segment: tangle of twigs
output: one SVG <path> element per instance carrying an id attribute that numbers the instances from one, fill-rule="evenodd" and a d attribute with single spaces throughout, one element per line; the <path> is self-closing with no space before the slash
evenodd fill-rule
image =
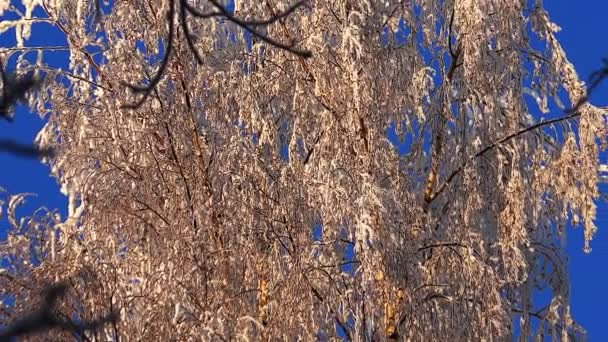
<path id="1" fill-rule="evenodd" d="M 298 49 L 292 44 L 286 44 L 269 37 L 258 31 L 257 27 L 263 27 L 268 26 L 288 16 L 294 12 L 306 2 L 301 0 L 290 6 L 286 10 L 267 19 L 247 20 L 243 20 L 233 15 L 226 7 L 222 5 L 216 0 L 208 0 L 213 6 L 215 10 L 208 12 L 203 12 L 189 4 L 187 0 L 177 0 L 179 3 L 179 17 L 186 41 L 198 64 L 203 64 L 203 59 L 196 47 L 195 48 L 194 37 L 189 28 L 187 22 L 189 16 L 200 19 L 217 18 L 224 18 L 242 28 L 250 33 L 255 37 L 275 47 L 304 58 L 312 57 L 311 51 Z M 134 109 L 138 108 L 143 104 L 153 91 L 165 72 L 171 58 L 174 46 L 175 32 L 174 24 L 176 15 L 175 4 L 175 0 L 171 0 L 167 14 L 167 20 L 169 27 L 169 33 L 167 41 L 167 49 L 159 67 L 158 72 L 150 79 L 148 84 L 144 86 L 124 83 L 133 93 L 142 95 L 140 99 L 133 103 L 124 105 L 123 107 Z"/>
<path id="2" fill-rule="evenodd" d="M 436 199 L 458 174 L 463 171 L 467 163 L 486 154 L 486 153 L 503 144 L 509 141 L 525 134 L 556 123 L 580 117 L 581 113 L 580 110 L 582 106 L 588 102 L 591 95 L 597 88 L 608 76 L 608 58 L 603 59 L 604 66 L 590 75 L 590 85 L 587 89 L 587 94 L 579 99 L 570 109 L 566 110 L 564 116 L 553 119 L 540 122 L 505 136 L 491 143 L 476 153 L 448 176 L 444 182 L 432 196 L 426 201 L 429 203 Z"/>

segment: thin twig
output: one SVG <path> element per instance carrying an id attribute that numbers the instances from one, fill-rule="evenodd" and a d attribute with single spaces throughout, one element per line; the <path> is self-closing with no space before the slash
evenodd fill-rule
<path id="1" fill-rule="evenodd" d="M 203 12 L 188 3 L 188 0 L 180 0 L 179 14 L 181 25 L 188 47 L 193 54 L 195 59 L 199 65 L 203 64 L 203 59 L 195 44 L 194 40 L 195 36 L 191 32 L 187 20 L 189 15 L 201 19 L 206 19 L 214 17 L 223 17 L 239 26 L 253 35 L 271 45 L 302 57 L 307 58 L 313 55 L 308 51 L 295 48 L 291 45 L 287 45 L 264 35 L 256 30 L 254 27 L 270 25 L 288 16 L 294 12 L 306 2 L 303 0 L 299 1 L 294 4 L 281 13 L 273 14 L 269 19 L 243 20 L 238 18 L 231 14 L 225 7 L 215 0 L 209 0 L 216 10 L 211 12 Z M 141 98 L 134 103 L 125 105 L 122 107 L 133 109 L 140 107 L 155 89 L 166 71 L 172 53 L 175 36 L 175 30 L 174 26 L 175 16 L 175 0 L 170 0 L 167 18 L 169 29 L 169 34 L 166 53 L 156 74 L 150 81 L 148 85 L 143 86 L 124 83 L 128 87 L 136 94 L 144 94 Z"/>
<path id="2" fill-rule="evenodd" d="M 189 13 L 187 0 L 180 0 L 180 11 L 181 23 L 182 29 L 186 38 L 186 41 L 198 64 L 201 65 L 203 64 L 203 60 L 198 49 L 194 46 L 193 36 L 190 32 L 187 22 L 187 14 Z"/>
<path id="3" fill-rule="evenodd" d="M 169 27 L 169 34 L 166 52 L 163 58 L 159 69 L 155 76 L 152 78 L 147 86 L 142 86 L 125 83 L 125 85 L 131 89 L 134 93 L 143 94 L 142 98 L 138 101 L 134 103 L 125 105 L 122 107 L 133 109 L 140 107 L 150 95 L 160 81 L 168 65 L 168 63 L 172 54 L 174 34 L 174 17 L 175 13 L 174 4 L 175 0 L 170 0 L 169 10 L 167 16 Z"/>
<path id="4" fill-rule="evenodd" d="M 280 13 L 276 14 L 271 17 L 267 19 L 261 20 L 251 20 L 247 21 L 245 20 L 241 22 L 248 26 L 263 26 L 270 25 L 281 19 L 285 18 L 295 11 L 305 3 L 305 0 L 300 0 L 289 7 L 284 11 Z"/>
<path id="5" fill-rule="evenodd" d="M 295 48 L 291 45 L 287 45 L 264 35 L 260 33 L 251 27 L 247 22 L 235 17 L 223 6 L 216 0 L 209 0 L 227 19 L 233 22 L 258 38 L 266 42 L 271 45 L 297 55 L 301 57 L 308 58 L 312 56 L 311 52 L 306 50 L 302 50 Z"/>
<path id="6" fill-rule="evenodd" d="M 468 163 L 473 160 L 484 155 L 495 148 L 511 140 L 521 136 L 527 133 L 549 125 L 573 119 L 581 115 L 580 108 L 587 103 L 590 95 L 601 83 L 604 79 L 608 77 L 608 60 L 604 60 L 605 67 L 599 71 L 593 73 L 590 78 L 592 82 L 587 91 L 587 95 L 581 97 L 573 107 L 565 112 L 567 115 L 557 118 L 541 122 L 528 127 L 511 134 L 509 134 L 495 141 L 476 153 L 449 175 L 445 181 L 431 197 L 428 201 L 429 204 L 441 194 L 442 192 L 460 172 L 462 172 Z"/>

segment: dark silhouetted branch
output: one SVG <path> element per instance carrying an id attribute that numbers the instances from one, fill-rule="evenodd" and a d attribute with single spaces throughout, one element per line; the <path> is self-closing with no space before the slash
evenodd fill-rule
<path id="1" fill-rule="evenodd" d="M 254 27 L 268 26 L 288 16 L 294 12 L 306 2 L 304 1 L 299 1 L 289 7 L 284 11 L 272 16 L 267 19 L 245 20 L 240 19 L 231 14 L 226 8 L 217 1 L 213 0 L 208 0 L 217 10 L 210 12 L 203 12 L 188 3 L 188 0 L 179 0 L 179 19 L 188 47 L 193 54 L 195 59 L 199 65 L 203 64 L 203 59 L 200 53 L 195 46 L 195 37 L 191 32 L 187 22 L 189 15 L 199 19 L 207 19 L 217 17 L 224 18 L 249 32 L 254 36 L 273 46 L 305 58 L 313 56 L 309 51 L 298 49 L 292 45 L 288 45 L 267 36 L 257 31 Z M 122 107 L 134 109 L 140 107 L 147 99 L 160 81 L 166 70 L 170 59 L 174 44 L 175 34 L 174 22 L 176 14 L 175 11 L 175 0 L 171 0 L 169 4 L 169 8 L 167 16 L 167 20 L 169 27 L 169 34 L 167 42 L 167 49 L 160 66 L 155 76 L 149 80 L 149 84 L 143 86 L 123 83 L 128 87 L 136 94 L 140 94 L 144 95 L 134 103 L 125 105 Z"/>
<path id="2" fill-rule="evenodd" d="M 134 103 L 125 105 L 122 107 L 134 109 L 140 107 L 150 95 L 160 81 L 168 65 L 172 53 L 174 34 L 174 17 L 175 13 L 174 4 L 174 0 L 171 0 L 167 18 L 169 26 L 169 34 L 166 52 L 163 58 L 159 69 L 155 76 L 150 81 L 147 86 L 134 85 L 126 83 L 124 84 L 131 89 L 136 94 L 143 94 L 142 98 Z"/>
<path id="3" fill-rule="evenodd" d="M 2 94 L 0 98 L 0 117 L 10 122 L 14 121 L 12 113 L 16 104 L 19 102 L 24 101 L 27 93 L 37 90 L 43 79 L 35 77 L 32 72 L 20 77 L 14 74 L 8 75 L 1 60 L 0 63 L 0 76 L 2 80 Z M 30 158 L 49 157 L 54 155 L 54 150 L 50 148 L 40 148 L 34 145 L 24 144 L 8 139 L 0 139 L 0 152 L 7 152 L 22 157 Z"/>
<path id="4" fill-rule="evenodd" d="M 594 91 L 608 76 L 608 59 L 604 59 L 603 61 L 605 65 L 602 69 L 593 73 L 590 78 L 591 84 L 587 90 L 587 94 L 579 99 L 573 107 L 565 112 L 567 115 L 535 124 L 499 139 L 488 145 L 476 153 L 448 176 L 444 183 L 439 188 L 431 197 L 427 202 L 430 203 L 446 188 L 459 173 L 463 171 L 468 162 L 484 155 L 498 146 L 532 131 L 557 123 L 579 117 L 581 114 L 579 110 L 582 106 L 588 102 L 590 96 Z"/>
<path id="5" fill-rule="evenodd" d="M 209 0 L 227 19 L 233 22 L 258 38 L 276 47 L 305 58 L 311 57 L 312 55 L 311 51 L 301 50 L 296 48 L 292 45 L 287 45 L 275 40 L 260 33 L 250 26 L 255 26 L 250 24 L 249 25 L 247 21 L 243 21 L 230 14 L 229 11 L 216 0 Z M 272 23 L 279 19 L 268 19 L 267 22 Z M 273 18 L 277 18 L 281 17 L 282 13 L 273 16 Z M 303 2 L 295 5 L 299 7 Z"/>
<path id="6" fill-rule="evenodd" d="M 98 329 L 107 323 L 116 322 L 119 318 L 118 314 L 114 312 L 100 318 L 90 321 L 85 321 L 81 323 L 76 323 L 71 320 L 58 317 L 54 312 L 58 300 L 65 295 L 68 286 L 64 283 L 58 283 L 50 286 L 45 292 L 44 301 L 39 310 L 16 321 L 0 333 L 0 342 L 7 342 L 14 338 L 26 335 L 38 333 L 53 329 L 57 329 L 82 335 L 86 331 L 93 331 Z"/>
<path id="7" fill-rule="evenodd" d="M 13 117 L 10 115 L 17 103 L 25 100 L 25 96 L 30 92 L 36 90 L 40 84 L 42 80 L 29 73 L 21 77 L 17 77 L 15 74 L 7 75 L 2 62 L 0 60 L 0 73 L 3 85 L 2 96 L 0 99 L 0 117 L 1 117 L 8 121 L 12 121 Z"/>
<path id="8" fill-rule="evenodd" d="M 35 145 L 26 144 L 22 144 L 12 140 L 8 139 L 0 139 L 0 151 L 5 152 L 21 157 L 30 158 L 53 157 L 55 154 L 55 150 L 51 148 L 40 148 Z"/>

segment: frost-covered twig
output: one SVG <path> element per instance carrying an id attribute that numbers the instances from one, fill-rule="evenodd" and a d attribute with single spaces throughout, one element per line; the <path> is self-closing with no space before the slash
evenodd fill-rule
<path id="1" fill-rule="evenodd" d="M 187 21 L 189 15 L 201 19 L 206 19 L 216 17 L 221 17 L 226 19 L 247 31 L 254 36 L 275 47 L 305 58 L 313 56 L 310 51 L 298 49 L 291 44 L 289 45 L 283 43 L 265 35 L 257 31 L 255 27 L 264 26 L 268 26 L 286 17 L 291 14 L 304 4 L 304 1 L 299 1 L 289 7 L 284 11 L 274 15 L 267 19 L 253 20 L 243 20 L 235 16 L 224 6 L 215 0 L 208 0 L 215 7 L 216 11 L 205 13 L 189 4 L 187 0 L 179 0 L 179 18 L 181 22 L 181 26 L 189 48 L 199 65 L 203 64 L 203 59 L 196 47 L 194 41 L 194 37 L 190 31 Z M 139 107 L 144 103 L 165 73 L 173 51 L 175 35 L 174 22 L 176 18 L 175 7 L 175 0 L 169 1 L 169 8 L 167 16 L 167 21 L 169 28 L 169 34 L 167 42 L 167 49 L 158 71 L 148 84 L 144 86 L 136 85 L 125 83 L 135 94 L 144 94 L 139 100 L 131 104 L 124 105 L 124 107 L 134 109 Z"/>
<path id="2" fill-rule="evenodd" d="M 583 105 L 587 103 L 591 94 L 608 76 L 608 59 L 604 59 L 605 66 L 591 75 L 591 84 L 587 90 L 587 94 L 579 99 L 571 109 L 564 111 L 567 115 L 549 120 L 540 122 L 520 130 L 514 133 L 509 134 L 499 139 L 488 145 L 476 153 L 448 176 L 444 182 L 432 196 L 426 202 L 431 203 L 451 182 L 459 173 L 463 171 L 468 162 L 484 155 L 495 148 L 513 139 L 521 136 L 527 133 L 550 125 L 579 117 L 581 114 L 579 110 Z"/>

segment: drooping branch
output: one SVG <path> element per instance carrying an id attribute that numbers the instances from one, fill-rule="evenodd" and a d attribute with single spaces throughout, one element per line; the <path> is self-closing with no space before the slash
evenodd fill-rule
<path id="1" fill-rule="evenodd" d="M 442 119 L 438 126 L 434 141 L 433 142 L 433 147 L 431 165 L 431 170 L 428 176 L 424 195 L 425 203 L 431 203 L 433 194 L 437 181 L 439 171 L 440 161 L 442 153 L 443 135 L 445 120 Z M 444 81 L 444 85 L 449 85 L 451 82 L 455 71 L 458 66 L 462 65 L 462 63 L 458 64 L 461 52 L 460 44 L 457 47 L 455 52 L 452 45 L 453 25 L 455 11 L 454 7 L 452 10 L 448 28 L 448 50 L 451 56 L 451 63 Z"/>
<path id="2" fill-rule="evenodd" d="M 129 104 L 122 106 L 125 108 L 129 108 L 134 109 L 140 107 L 150 95 L 160 81 L 168 65 L 173 50 L 174 28 L 174 18 L 175 14 L 174 3 L 175 0 L 170 0 L 169 10 L 167 14 L 167 20 L 169 27 L 169 33 L 167 47 L 165 55 L 162 60 L 159 69 L 156 74 L 156 75 L 151 78 L 149 84 L 145 86 L 134 85 L 126 83 L 124 84 L 128 87 L 136 94 L 143 94 L 142 98 L 133 104 Z"/>
<path id="3" fill-rule="evenodd" d="M 591 84 L 587 90 L 587 94 L 579 99 L 573 107 L 565 112 L 567 115 L 538 123 L 505 136 L 493 142 L 474 154 L 471 158 L 467 159 L 464 163 L 450 174 L 438 189 L 427 201 L 429 204 L 437 198 L 442 192 L 452 181 L 457 175 L 463 171 L 467 164 L 479 157 L 483 156 L 497 147 L 512 140 L 528 133 L 550 125 L 579 117 L 581 114 L 580 109 L 584 104 L 588 103 L 589 97 L 608 75 L 608 59 L 604 59 L 605 66 L 601 69 L 590 76 Z"/>
<path id="4" fill-rule="evenodd" d="M 448 47 L 452 60 L 446 77 L 450 82 L 457 67 L 463 64 L 458 62 L 461 52 L 461 48 L 459 44 L 454 52 L 453 48 L 452 40 L 453 30 L 453 25 L 455 10 L 453 7 L 451 14 L 449 25 L 448 40 Z"/>
<path id="5" fill-rule="evenodd" d="M 199 65 L 203 64 L 203 59 L 194 42 L 194 36 L 190 31 L 187 21 L 189 15 L 201 19 L 207 19 L 217 17 L 225 18 L 265 42 L 275 47 L 296 55 L 300 57 L 307 58 L 312 56 L 311 52 L 297 48 L 292 44 L 286 44 L 260 33 L 255 27 L 268 26 L 290 15 L 303 5 L 305 1 L 301 0 L 292 5 L 282 12 L 273 15 L 268 19 L 243 20 L 230 13 L 227 8 L 215 0 L 209 0 L 216 10 L 211 12 L 203 12 L 189 4 L 187 0 L 180 0 L 179 5 L 179 18 L 181 22 L 181 26 L 189 49 L 193 54 L 195 59 Z M 142 86 L 123 83 L 128 87 L 136 94 L 144 94 L 141 98 L 134 103 L 125 105 L 122 107 L 133 109 L 140 107 L 146 100 L 160 81 L 166 70 L 169 63 L 174 45 L 175 34 L 174 23 L 176 14 L 175 11 L 175 0 L 171 0 L 169 4 L 169 8 L 167 16 L 167 20 L 169 27 L 169 34 L 167 42 L 167 49 L 160 66 L 155 76 L 149 80 L 149 84 Z"/>
<path id="6" fill-rule="evenodd" d="M 302 5 L 303 1 L 296 3 L 295 8 L 292 9 L 274 16 L 270 19 L 250 22 L 241 20 L 233 15 L 223 6 L 216 0 L 209 0 L 220 12 L 225 18 L 249 32 L 256 37 L 271 45 L 302 57 L 307 58 L 312 56 L 311 52 L 304 50 L 297 49 L 292 45 L 287 45 L 271 38 L 255 30 L 252 26 L 256 26 L 269 25 L 292 12 L 298 7 Z"/>

